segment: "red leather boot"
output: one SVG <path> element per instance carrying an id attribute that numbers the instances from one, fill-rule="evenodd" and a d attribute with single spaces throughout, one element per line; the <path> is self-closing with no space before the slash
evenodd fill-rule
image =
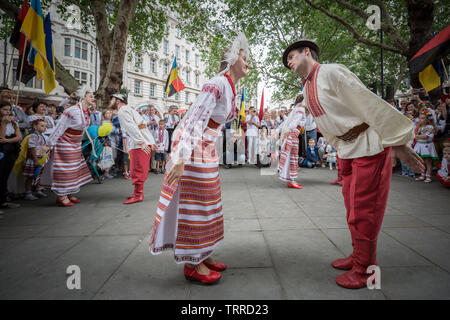
<path id="1" fill-rule="evenodd" d="M 353 256 L 353 265 L 351 270 L 341 275 L 336 278 L 336 283 L 341 286 L 345 288 L 353 289 L 357 289 L 362 288 L 367 286 L 367 280 L 371 274 L 367 274 L 367 268 L 371 265 L 376 265 L 376 240 L 374 241 L 359 240 L 355 239 L 355 248 Z"/>
<path id="2" fill-rule="evenodd" d="M 352 269 L 353 265 L 352 259 L 352 255 L 349 256 L 345 258 L 342 258 L 334 260 L 331 264 L 334 268 L 341 270 L 348 270 Z"/>
<path id="3" fill-rule="evenodd" d="M 138 202 L 142 202 L 144 198 L 143 191 L 143 185 L 139 184 L 137 184 L 135 185 L 134 194 L 125 201 L 122 203 L 126 204 L 130 204 Z"/>

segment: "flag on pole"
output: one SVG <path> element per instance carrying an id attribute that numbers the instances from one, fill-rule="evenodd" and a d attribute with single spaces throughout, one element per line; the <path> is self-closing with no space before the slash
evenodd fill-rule
<path id="1" fill-rule="evenodd" d="M 45 67 L 44 76 L 44 89 L 47 95 L 56 87 L 55 74 L 55 66 L 53 46 L 52 35 L 50 13 L 48 13 L 45 19 L 44 24 L 45 39 L 46 49 L 46 54 L 47 62 Z"/>
<path id="2" fill-rule="evenodd" d="M 241 136 L 241 130 L 243 123 L 245 120 L 245 108 L 246 94 L 246 90 L 244 87 L 242 94 L 241 100 L 241 104 L 240 111 L 238 117 L 238 128 Z"/>
<path id="3" fill-rule="evenodd" d="M 10 42 L 12 46 L 19 50 L 19 60 L 17 61 L 22 61 L 22 56 L 24 53 L 27 57 L 30 52 L 30 46 L 26 39 L 25 35 L 20 32 L 23 22 L 27 14 L 29 7 L 28 1 L 24 0 L 23 4 L 20 11 L 16 21 L 15 26 L 10 38 Z M 33 67 L 28 64 L 29 63 L 24 63 L 22 74 L 21 82 L 25 84 L 29 82 L 36 74 Z M 16 70 L 16 79 L 20 79 L 20 69 L 21 71 L 20 64 Z"/>
<path id="4" fill-rule="evenodd" d="M 46 60 L 46 49 L 44 27 L 44 20 L 41 7 L 40 0 L 32 0 L 31 5 L 28 10 L 26 15 L 22 23 L 21 31 L 31 43 L 32 49 L 28 58 L 28 62 L 33 66 L 37 73 L 39 79 L 42 79 L 44 76 Z"/>
<path id="5" fill-rule="evenodd" d="M 173 63 L 172 68 L 167 79 L 165 87 L 165 92 L 168 97 L 169 97 L 182 90 L 186 88 L 185 87 L 178 75 L 177 71 L 177 67 L 176 56 Z"/>
<path id="6" fill-rule="evenodd" d="M 259 115 L 259 120 L 261 123 L 261 121 L 263 117 L 264 100 L 264 88 L 263 88 L 261 100 Z"/>
<path id="7" fill-rule="evenodd" d="M 422 85 L 427 91 L 428 92 L 440 86 L 441 85 L 440 76 L 440 70 L 439 61 L 435 61 L 434 63 L 427 66 L 423 71 L 419 72 L 419 80 Z"/>

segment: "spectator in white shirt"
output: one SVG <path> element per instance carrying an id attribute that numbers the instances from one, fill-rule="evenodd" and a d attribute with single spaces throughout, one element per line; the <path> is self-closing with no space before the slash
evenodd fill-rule
<path id="1" fill-rule="evenodd" d="M 91 121 L 91 125 L 95 125 L 100 126 L 102 125 L 102 114 L 100 111 L 96 110 L 96 104 L 92 105 L 90 109 Z"/>
<path id="2" fill-rule="evenodd" d="M 170 155 L 171 149 L 172 139 L 172 135 L 175 129 L 179 122 L 179 118 L 177 114 L 176 115 L 177 107 L 173 106 L 169 108 L 169 115 L 168 113 L 165 117 L 165 125 L 169 135 L 169 143 L 168 152 Z"/>
<path id="3" fill-rule="evenodd" d="M 261 126 L 256 112 L 254 107 L 250 107 L 248 116 L 247 121 L 247 129 L 246 133 L 247 139 L 247 150 L 248 162 L 252 164 L 256 164 L 257 141 L 258 134 L 258 130 Z"/>
<path id="4" fill-rule="evenodd" d="M 314 139 L 315 143 L 317 143 L 317 127 L 313 117 L 309 111 L 307 107 L 306 109 L 306 124 L 305 128 L 306 132 L 306 140 L 309 141 L 309 139 Z"/>

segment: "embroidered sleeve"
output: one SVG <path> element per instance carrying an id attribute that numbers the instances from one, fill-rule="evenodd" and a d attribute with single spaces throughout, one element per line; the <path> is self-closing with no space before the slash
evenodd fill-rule
<path id="1" fill-rule="evenodd" d="M 182 160 L 186 163 L 190 161 L 192 152 L 202 136 L 207 126 L 213 111 L 217 104 L 217 100 L 221 98 L 223 93 L 223 88 L 221 88 L 219 81 L 215 81 L 205 84 L 202 88 L 201 92 L 180 123 L 174 132 L 172 139 L 171 157 L 175 163 L 176 163 Z"/>
<path id="2" fill-rule="evenodd" d="M 55 145 L 57 140 L 61 137 L 70 125 L 71 122 L 74 118 L 69 109 L 68 109 L 63 112 L 63 113 L 60 118 L 55 128 L 55 129 L 49 137 L 48 140 L 48 144 L 51 146 Z"/>

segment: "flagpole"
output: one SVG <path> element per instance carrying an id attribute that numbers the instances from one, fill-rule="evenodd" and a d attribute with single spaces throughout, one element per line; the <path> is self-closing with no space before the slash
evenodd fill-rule
<path id="1" fill-rule="evenodd" d="M 25 39 L 24 44 L 24 46 L 23 51 L 21 64 L 19 78 L 18 90 L 17 92 L 15 106 L 19 105 L 18 104 L 19 97 L 21 88 L 21 84 L 23 68 L 25 55 L 26 53 L 26 48 L 27 42 Z"/>
<path id="2" fill-rule="evenodd" d="M 9 76 L 11 68 L 11 66 L 13 63 L 13 59 L 15 51 L 15 47 L 13 45 L 12 49 L 13 48 L 12 50 L 11 57 L 9 65 L 6 79 L 6 83 L 4 84 L 6 87 L 9 82 Z M 5 51 L 5 55 L 6 57 L 6 53 Z"/>
<path id="3" fill-rule="evenodd" d="M 444 72 L 446 76 L 447 80 L 449 80 L 448 74 L 446 68 L 446 67 L 442 58 L 440 59 L 443 66 Z"/>

